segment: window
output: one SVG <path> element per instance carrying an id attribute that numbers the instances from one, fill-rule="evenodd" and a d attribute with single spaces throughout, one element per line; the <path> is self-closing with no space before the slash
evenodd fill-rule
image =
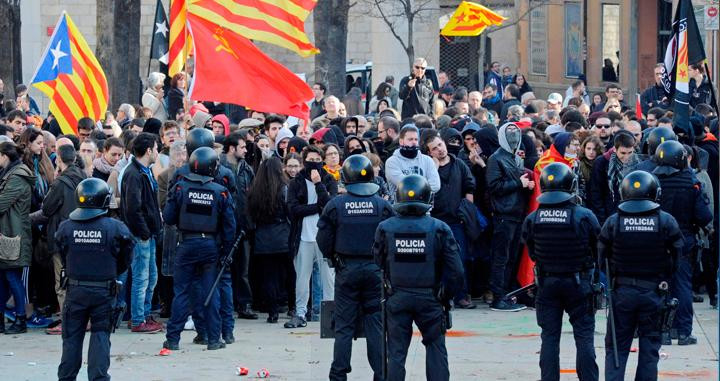
<path id="1" fill-rule="evenodd" d="M 602 32 L 601 36 L 602 40 L 602 80 L 608 82 L 618 82 L 620 77 L 620 5 L 616 4 L 602 4 Z"/>

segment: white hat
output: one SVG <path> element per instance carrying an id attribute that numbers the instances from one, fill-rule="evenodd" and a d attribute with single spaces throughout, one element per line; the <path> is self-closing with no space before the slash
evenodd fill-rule
<path id="1" fill-rule="evenodd" d="M 561 104 L 562 104 L 563 100 L 563 96 L 558 93 L 551 93 L 548 97 L 548 101 L 546 102 L 556 104 L 554 103 Z"/>

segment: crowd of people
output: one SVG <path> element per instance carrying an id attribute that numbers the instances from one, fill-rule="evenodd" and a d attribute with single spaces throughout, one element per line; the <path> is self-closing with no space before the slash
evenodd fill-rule
<path id="1" fill-rule="evenodd" d="M 132 333 L 154 333 L 165 328 L 156 318 L 168 318 L 173 299 L 173 279 L 162 257 L 178 244 L 161 215 L 177 170 L 188 162 L 185 140 L 191 129 L 211 129 L 234 204 L 237 232 L 248 234 L 230 267 L 231 281 L 224 297 L 223 337 L 233 308 L 241 319 L 258 319 L 258 312 L 267 314 L 267 323 L 277 323 L 281 313 L 287 313 L 286 328 L 297 328 L 319 319 L 321 300 L 333 300 L 334 271 L 316 243 L 320 213 L 332 198 L 346 192 L 340 170 L 344 159 L 359 153 L 372 161 L 379 195 L 393 203 L 398 182 L 410 173 L 426 177 L 434 193 L 432 215 L 449 225 L 459 245 L 466 278 L 463 289 L 454 296 L 454 307 L 472 309 L 479 297 L 495 311 L 518 311 L 526 306 L 504 296 L 532 276 L 532 263 L 520 243 L 521 225 L 526 215 L 537 208 L 540 170 L 550 163 L 564 163 L 577 174 L 576 202 L 590 209 L 602 225 L 620 203 L 619 186 L 624 176 L 635 169 L 653 170 L 658 140 L 674 139 L 683 142 L 691 169 L 715 218 L 706 226 L 697 226 L 692 233 L 697 237 L 692 262 L 693 290 L 698 296 L 706 291 L 713 306 L 717 306 L 717 295 L 718 119 L 701 66 L 691 65 L 692 118 L 689 126 L 673 126 L 671 104 L 660 87 L 661 66 L 657 66 L 657 84 L 643 92 L 641 113 L 626 102 L 621 88 L 613 82 L 601 93 L 589 95 L 582 79 L 570 85 L 564 95 L 556 92 L 541 100 L 521 73 L 513 74 L 494 63 L 484 77 L 484 85 L 473 91 L 454 85 L 445 72 L 439 72 L 440 86 L 437 90 L 425 75 L 427 61 L 416 59 L 410 76 L 401 78 L 397 89 L 391 76 L 378 86 L 369 102 L 369 112 L 350 95 L 341 100 L 327 93 L 324 83 L 314 83 L 308 121 L 219 103 L 188 101 L 184 90 L 192 78 L 181 72 L 170 79 L 159 73 L 151 73 L 140 104 L 124 103 L 100 121 L 82 118 L 75 134 L 64 134 L 51 114 L 43 116 L 24 85 L 16 87 L 16 99 L 5 101 L 0 111 L 0 252 L 0 308 L 12 326 L 0 325 L 6 333 L 23 333 L 28 327 L 47 328 L 48 334 L 61 334 L 61 325 L 51 317 L 63 307 L 64 291 L 60 284 L 63 263 L 53 237 L 59 225 L 75 207 L 74 189 L 83 179 L 93 177 L 107 182 L 111 188 L 110 215 L 126 223 L 137 242 L 128 271 L 121 278 L 126 289 L 121 299 L 129 308 L 126 318 Z M 196 308 L 185 326 L 198 330 L 197 342 L 204 342 Z"/>

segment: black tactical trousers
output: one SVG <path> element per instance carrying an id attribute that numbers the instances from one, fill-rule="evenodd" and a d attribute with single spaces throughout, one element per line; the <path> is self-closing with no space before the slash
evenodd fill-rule
<path id="1" fill-rule="evenodd" d="M 61 361 L 58 370 L 58 380 L 63 381 L 75 380 L 82 364 L 82 354 L 83 344 L 87 323 L 91 322 L 91 332 L 88 353 L 88 379 L 93 381 L 102 380 L 111 380 L 108 371 L 110 363 L 110 334 L 114 300 L 109 288 L 69 285 L 62 314 L 62 336 L 63 340 Z"/>
<path id="2" fill-rule="evenodd" d="M 364 318 L 368 360 L 374 373 L 374 381 L 382 380 L 382 328 L 380 304 L 381 300 L 381 272 L 377 265 L 371 260 L 365 261 L 347 261 L 344 268 L 335 273 L 335 331 L 334 354 L 329 376 L 329 380 L 347 380 L 347 374 L 351 372 L 351 361 L 352 343 L 358 316 L 362 310 Z"/>
<path id="3" fill-rule="evenodd" d="M 577 374 L 580 381 L 590 380 L 597 381 L 599 376 L 599 371 L 595 360 L 594 337 L 595 320 L 591 297 L 592 291 L 589 280 L 581 280 L 579 285 L 574 277 L 560 277 L 548 276 L 541 279 L 536 300 L 536 314 L 538 325 L 542 328 L 541 337 L 540 365 L 542 381 L 556 381 L 560 379 L 559 351 L 563 317 L 564 312 L 568 313 L 574 336 L 576 348 L 576 364 Z"/>
<path id="4" fill-rule="evenodd" d="M 638 363 L 635 380 L 657 380 L 659 350 L 661 346 L 661 333 L 659 325 L 660 311 L 663 304 L 663 297 L 659 295 L 655 289 L 648 289 L 636 286 L 628 286 L 622 285 L 613 290 L 613 307 L 616 330 L 617 348 L 619 359 L 619 367 L 615 369 L 613 355 L 610 322 L 608 322 L 606 338 L 605 381 L 624 380 L 625 370 L 628 357 L 636 328 L 639 338 Z"/>
<path id="5" fill-rule="evenodd" d="M 431 381 L 442 381 L 449 380 L 448 358 L 445 343 L 445 330 L 442 317 L 443 313 L 441 305 L 430 290 L 426 292 L 396 289 L 387 302 L 388 360 L 388 373 L 386 381 L 398 381 L 405 380 L 405 363 L 409 346 L 412 339 L 413 321 L 418 326 L 423 338 L 422 342 L 426 349 L 426 380 Z"/>

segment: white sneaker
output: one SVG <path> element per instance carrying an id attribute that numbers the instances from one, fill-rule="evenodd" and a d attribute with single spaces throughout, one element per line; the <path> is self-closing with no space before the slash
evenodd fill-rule
<path id="1" fill-rule="evenodd" d="M 192 321 L 192 316 L 188 316 L 188 319 L 184 326 L 184 330 L 195 330 L 195 326 L 193 320 Z"/>

